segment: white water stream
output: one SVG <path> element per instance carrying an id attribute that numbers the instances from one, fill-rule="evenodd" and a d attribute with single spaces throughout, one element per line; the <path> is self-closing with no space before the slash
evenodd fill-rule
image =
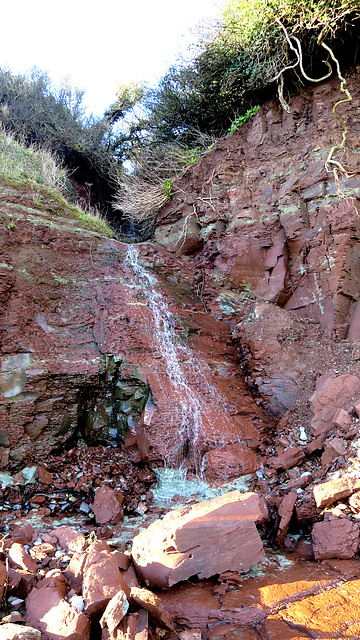
<path id="1" fill-rule="evenodd" d="M 177 400 L 181 410 L 180 424 L 178 426 L 178 441 L 190 443 L 193 451 L 197 451 L 197 472 L 201 477 L 206 458 L 201 456 L 199 445 L 199 437 L 205 430 L 203 422 L 205 415 L 209 413 L 209 402 L 221 407 L 226 412 L 226 402 L 215 386 L 209 382 L 210 371 L 207 365 L 199 362 L 189 348 L 180 343 L 175 328 L 175 321 L 166 301 L 159 289 L 159 282 L 155 276 L 141 266 L 138 259 L 139 253 L 137 246 L 130 245 L 124 264 L 130 266 L 140 285 L 143 293 L 147 298 L 154 322 L 153 338 L 158 357 L 162 361 L 171 390 L 171 396 Z M 195 386 L 201 389 L 201 393 L 196 390 Z M 218 440 L 217 445 L 223 444 Z"/>

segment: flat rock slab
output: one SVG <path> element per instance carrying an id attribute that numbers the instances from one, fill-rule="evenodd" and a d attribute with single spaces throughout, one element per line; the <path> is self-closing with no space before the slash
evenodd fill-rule
<path id="1" fill-rule="evenodd" d="M 132 552 L 133 559 L 139 577 L 150 585 L 166 588 L 195 575 L 201 579 L 230 570 L 245 573 L 263 558 L 263 545 L 254 523 L 261 517 L 258 494 L 252 493 L 243 494 L 238 491 L 233 491 L 222 496 L 185 508 L 170 512 L 161 520 L 155 522 L 134 538 Z"/>

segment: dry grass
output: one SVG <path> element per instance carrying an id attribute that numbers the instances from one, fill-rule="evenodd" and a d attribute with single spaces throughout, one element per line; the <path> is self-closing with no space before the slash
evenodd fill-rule
<path id="1" fill-rule="evenodd" d="M 46 186 L 66 194 L 69 189 L 66 170 L 61 167 L 56 159 L 50 152 L 32 147 L 26 147 L 15 140 L 13 136 L 7 133 L 0 127 L 0 174 L 7 179 L 19 182 L 23 182 L 27 180 Z"/>

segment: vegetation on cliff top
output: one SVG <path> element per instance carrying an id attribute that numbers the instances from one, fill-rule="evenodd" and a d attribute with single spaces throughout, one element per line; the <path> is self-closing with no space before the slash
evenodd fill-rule
<path id="1" fill-rule="evenodd" d="M 27 196 L 34 202 L 33 206 L 38 207 L 45 212 L 48 211 L 71 218 L 75 221 L 79 221 L 100 234 L 112 237 L 114 234 L 106 222 L 99 214 L 96 209 L 87 208 L 87 210 L 69 203 L 67 199 L 73 197 L 73 190 L 68 178 L 67 172 L 52 153 L 43 149 L 37 149 L 33 146 L 26 146 L 17 142 L 14 137 L 0 128 L 0 178 L 10 183 L 11 187 L 21 187 L 26 189 Z M 16 226 L 12 219 L 4 225 L 10 230 Z"/>

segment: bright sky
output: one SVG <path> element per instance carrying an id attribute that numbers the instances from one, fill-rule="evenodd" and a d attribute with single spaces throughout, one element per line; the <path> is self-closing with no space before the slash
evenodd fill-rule
<path id="1" fill-rule="evenodd" d="M 102 115 L 104 111 L 115 99 L 117 85 L 122 82 L 145 80 L 152 83 L 163 74 L 176 59 L 178 53 L 185 50 L 193 38 L 191 31 L 202 19 L 218 17 L 223 0 L 183 0 L 179 2 L 168 0 L 99 0 L 95 2 L 84 0 L 18 0 L 14 3 L 2 2 L 1 13 L 0 66 L 8 68 L 15 73 L 23 73 L 35 66 L 48 73 L 57 85 L 63 77 L 69 77 L 71 85 L 86 90 L 84 104 L 96 115 Z"/>

